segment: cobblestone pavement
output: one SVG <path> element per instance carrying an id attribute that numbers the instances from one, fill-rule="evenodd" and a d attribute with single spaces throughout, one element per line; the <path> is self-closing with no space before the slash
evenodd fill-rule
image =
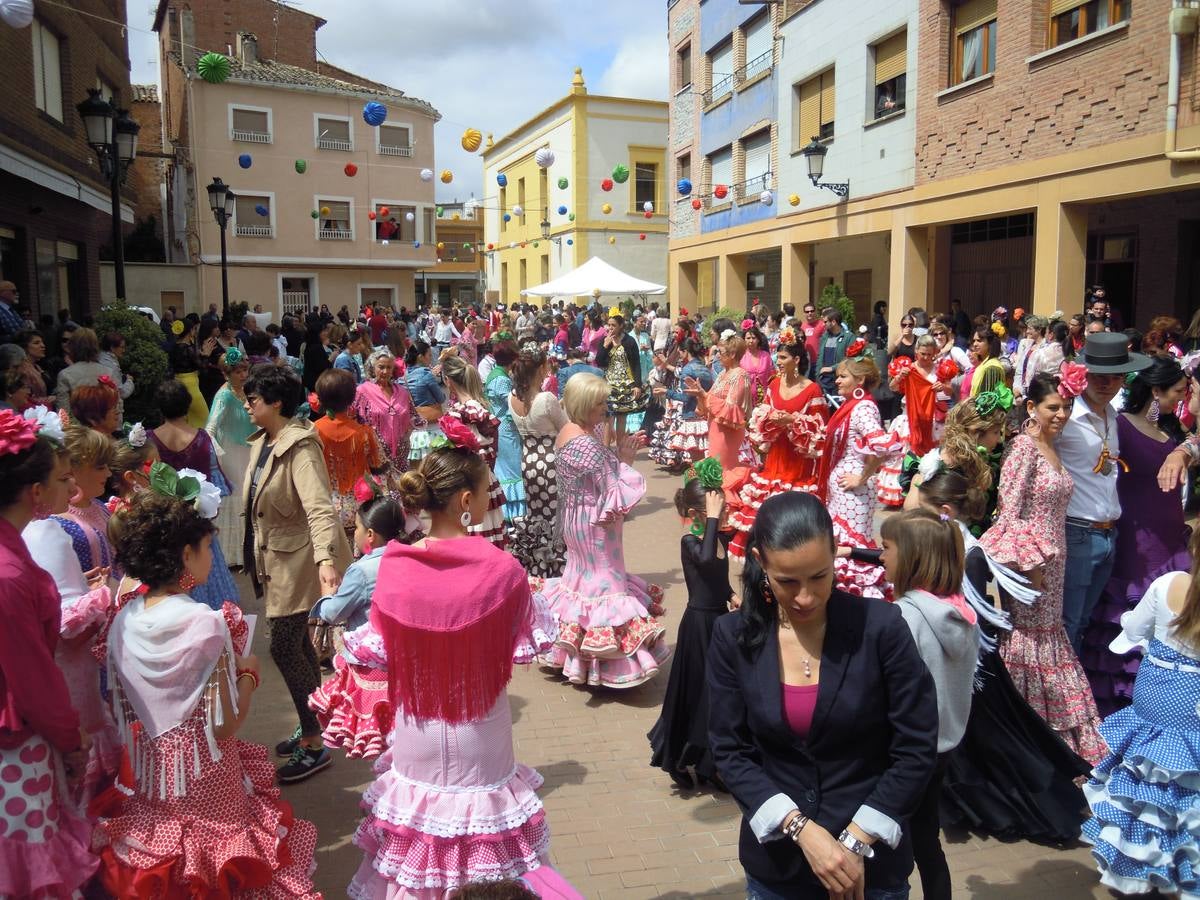
<path id="1" fill-rule="evenodd" d="M 704 791 L 680 792 L 662 772 L 650 768 L 646 733 L 655 721 L 666 682 L 665 672 L 648 685 L 622 692 L 601 692 L 569 686 L 546 670 L 518 670 L 510 687 L 518 759 L 538 769 L 547 780 L 541 792 L 552 831 L 551 851 L 555 865 L 590 900 L 636 900 L 640 898 L 743 897 L 743 874 L 737 860 L 738 810 L 728 796 Z M 1110 896 L 1098 883 L 1086 846 L 1058 849 L 1023 842 L 1009 843 L 964 832 L 943 836 L 958 897 L 1067 900 Z M 362 856 L 351 841 L 359 817 L 358 799 L 372 777 L 368 763 L 347 760 L 338 750 L 334 766 L 305 783 L 283 790 L 299 816 L 315 821 L 319 831 L 316 882 L 328 897 L 341 897 Z M 686 600 L 679 563 L 680 524 L 671 500 L 679 481 L 640 461 L 639 468 L 648 474 L 649 493 L 625 527 L 628 569 L 666 588 L 667 624 L 671 642 Z M 265 621 L 254 638 L 264 678 L 243 737 L 272 746 L 291 732 L 296 719 L 280 677 L 267 656 Z M 913 898 L 922 896 L 915 876 Z M 246 612 L 262 611 L 251 600 Z"/>

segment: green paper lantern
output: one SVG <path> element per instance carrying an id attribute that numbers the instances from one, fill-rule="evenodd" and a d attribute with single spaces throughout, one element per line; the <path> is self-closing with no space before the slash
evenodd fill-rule
<path id="1" fill-rule="evenodd" d="M 320 214 L 318 210 L 315 209 L 311 211 L 311 218 L 315 219 L 319 219 Z"/>
<path id="2" fill-rule="evenodd" d="M 463 249 L 469 252 L 472 248 L 470 243 L 464 243 L 463 245 Z"/>
<path id="3" fill-rule="evenodd" d="M 576 218 L 576 214 L 572 213 L 570 213 L 568 217 L 569 222 L 574 222 Z"/>
<path id="4" fill-rule="evenodd" d="M 444 208 L 441 206 L 436 206 L 436 214 L 440 219 L 444 214 Z"/>
<path id="5" fill-rule="evenodd" d="M 629 168 L 622 164 L 617 164 L 612 171 L 612 179 L 617 183 L 622 184 L 626 183 L 630 175 Z"/>
<path id="6" fill-rule="evenodd" d="M 561 189 L 566 189 L 569 185 L 569 180 L 565 177 L 560 177 L 557 182 L 558 187 Z"/>
<path id="7" fill-rule="evenodd" d="M 207 82 L 215 84 L 223 83 L 229 77 L 231 70 L 230 60 L 224 55 L 213 52 L 207 52 L 201 56 L 197 62 L 197 71 L 201 78 Z"/>
<path id="8" fill-rule="evenodd" d="M 302 159 L 297 159 L 294 164 L 295 170 L 298 174 L 304 174 L 307 168 L 307 164 L 306 160 Z"/>
<path id="9" fill-rule="evenodd" d="M 535 249 L 539 247 L 539 242 L 534 241 L 533 246 Z"/>

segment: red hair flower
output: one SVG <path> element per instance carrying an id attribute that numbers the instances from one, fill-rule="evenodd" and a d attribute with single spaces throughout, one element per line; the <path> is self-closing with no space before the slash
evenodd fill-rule
<path id="1" fill-rule="evenodd" d="M 906 356 L 897 356 L 891 360 L 888 366 L 888 373 L 891 378 L 897 378 L 903 372 L 910 368 L 913 362 L 912 359 Z"/>
<path id="2" fill-rule="evenodd" d="M 740 328 L 743 332 L 747 332 L 757 327 L 755 320 L 749 317 L 742 320 Z"/>
<path id="3" fill-rule="evenodd" d="M 100 385 L 106 386 L 116 390 L 117 388 L 116 384 L 110 376 L 105 374 L 97 377 L 97 383 Z"/>
<path id="4" fill-rule="evenodd" d="M 952 358 L 947 356 L 938 362 L 936 369 L 937 379 L 946 385 L 955 378 L 959 373 L 958 365 Z"/>
<path id="5" fill-rule="evenodd" d="M 480 448 L 479 440 L 473 431 L 459 419 L 450 415 L 444 415 L 437 422 L 449 443 L 458 448 L 478 452 Z"/>
<path id="6" fill-rule="evenodd" d="M 23 452 L 33 446 L 37 438 L 39 426 L 36 421 L 27 420 L 11 410 L 0 410 L 0 455 L 15 454 Z"/>
<path id="7" fill-rule="evenodd" d="M 1060 382 L 1057 390 L 1064 399 L 1072 399 L 1082 394 L 1087 387 L 1087 371 L 1084 365 L 1064 361 L 1059 370 Z"/>
<path id="8" fill-rule="evenodd" d="M 862 354 L 866 347 L 866 341 L 861 338 L 857 338 L 847 346 L 845 353 L 846 358 L 853 358 Z"/>
<path id="9" fill-rule="evenodd" d="M 361 505 L 366 503 L 378 496 L 380 492 L 378 486 L 370 479 L 366 477 L 360 477 L 353 487 L 353 494 L 357 502 Z"/>
<path id="10" fill-rule="evenodd" d="M 307 399 L 310 409 L 314 412 L 319 413 L 321 410 L 321 404 L 317 393 L 314 391 L 309 393 Z"/>

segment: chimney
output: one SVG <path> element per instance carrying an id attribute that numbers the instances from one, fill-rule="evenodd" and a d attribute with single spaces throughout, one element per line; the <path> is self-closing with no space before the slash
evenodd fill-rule
<path id="1" fill-rule="evenodd" d="M 247 32 L 239 32 L 238 37 L 238 52 L 240 61 L 244 66 L 248 66 L 257 64 L 259 60 L 258 53 L 257 38 L 253 33 Z"/>

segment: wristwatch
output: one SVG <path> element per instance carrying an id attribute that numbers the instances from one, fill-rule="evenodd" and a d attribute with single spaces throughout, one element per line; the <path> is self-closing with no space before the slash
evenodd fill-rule
<path id="1" fill-rule="evenodd" d="M 839 836 L 838 841 L 851 852 L 860 857 L 867 858 L 873 858 L 874 854 L 873 848 L 868 844 L 860 840 L 847 830 L 843 830 Z"/>

